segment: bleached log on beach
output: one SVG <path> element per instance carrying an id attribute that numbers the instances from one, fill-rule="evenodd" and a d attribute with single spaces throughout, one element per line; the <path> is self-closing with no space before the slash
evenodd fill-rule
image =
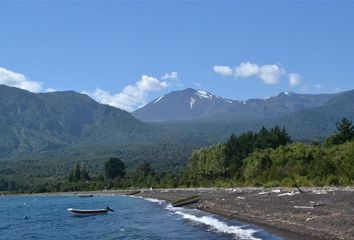
<path id="1" fill-rule="evenodd" d="M 258 195 L 269 195 L 270 193 L 271 192 L 267 192 L 263 191 L 264 192 L 259 192 Z"/>
<path id="2" fill-rule="evenodd" d="M 315 207 L 311 206 L 294 206 L 294 208 L 301 209 L 312 209 Z"/>
<path id="3" fill-rule="evenodd" d="M 276 195 L 279 196 L 293 196 L 300 193 L 301 192 L 286 192 L 288 193 L 283 193 Z"/>

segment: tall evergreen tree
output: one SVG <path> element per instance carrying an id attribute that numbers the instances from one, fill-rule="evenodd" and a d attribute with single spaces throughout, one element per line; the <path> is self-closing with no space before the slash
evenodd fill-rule
<path id="1" fill-rule="evenodd" d="M 326 140 L 326 144 L 330 144 L 328 145 L 335 144 L 342 144 L 348 141 L 350 141 L 354 139 L 354 127 L 351 121 L 344 117 L 343 118 L 340 122 L 335 123 L 337 124 L 336 125 L 337 130 L 335 134 L 331 136 Z"/>
<path id="2" fill-rule="evenodd" d="M 84 180 L 90 180 L 91 178 L 89 175 L 88 171 L 87 171 L 85 166 L 82 166 L 81 169 L 81 178 Z"/>
<path id="3" fill-rule="evenodd" d="M 82 166 L 78 163 L 76 163 L 74 167 L 72 169 L 69 174 L 68 179 L 71 182 L 76 182 L 82 180 L 89 180 L 91 179 L 89 175 L 88 171 L 87 171 L 85 166 Z"/>
<path id="4" fill-rule="evenodd" d="M 125 165 L 123 161 L 122 161 L 118 158 L 109 158 L 105 164 L 104 168 L 105 176 L 110 179 L 117 178 L 124 178 L 126 174 L 125 169 Z"/>
<path id="5" fill-rule="evenodd" d="M 354 137 L 354 127 L 351 121 L 344 117 L 339 123 L 336 123 L 337 131 L 339 133 L 337 133 L 339 140 L 343 143 L 352 140 Z"/>
<path id="6" fill-rule="evenodd" d="M 132 176 L 134 184 L 136 185 L 143 186 L 149 186 L 154 181 L 156 176 L 155 171 L 152 167 L 150 163 L 145 162 L 145 163 L 140 164 L 135 170 Z"/>
<path id="7" fill-rule="evenodd" d="M 77 163 L 74 169 L 73 174 L 73 181 L 77 181 L 81 180 L 81 170 L 80 165 L 81 164 Z"/>

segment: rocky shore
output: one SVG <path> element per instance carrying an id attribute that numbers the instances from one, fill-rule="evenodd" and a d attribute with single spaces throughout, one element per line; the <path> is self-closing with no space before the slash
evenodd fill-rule
<path id="1" fill-rule="evenodd" d="M 206 189 L 176 189 L 154 190 L 143 190 L 139 195 L 143 197 L 147 197 L 165 200 L 170 202 L 194 194 L 201 194 L 201 199 L 198 203 L 192 204 L 186 207 L 199 209 L 221 215 L 244 222 L 258 225 L 273 233 L 286 239 L 354 239 L 354 188 L 303 188 L 301 194 L 298 189 L 276 188 L 272 189 L 252 188 L 240 188 L 224 189 L 208 188 Z"/>

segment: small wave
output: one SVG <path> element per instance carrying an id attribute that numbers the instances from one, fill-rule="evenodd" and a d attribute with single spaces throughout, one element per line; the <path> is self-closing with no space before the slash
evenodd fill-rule
<path id="1" fill-rule="evenodd" d="M 164 203 L 166 201 L 152 198 L 145 197 L 147 198 L 142 198 L 144 199 L 151 202 L 159 203 L 160 205 Z"/>
<path id="2" fill-rule="evenodd" d="M 219 232 L 233 235 L 238 238 L 250 240 L 261 240 L 261 239 L 253 236 L 254 232 L 255 233 L 259 231 L 252 229 L 245 229 L 240 226 L 231 226 L 211 216 L 197 216 L 187 213 L 183 212 L 183 208 L 175 208 L 169 205 L 166 208 L 167 210 L 172 211 L 176 214 L 180 215 L 183 219 L 187 219 L 197 223 L 202 224 L 208 226 L 212 229 Z"/>
<path id="3" fill-rule="evenodd" d="M 164 201 L 166 200 L 161 200 L 147 197 L 137 196 L 131 196 L 129 197 L 143 199 L 148 201 L 150 202 L 159 203 L 161 205 L 166 202 Z"/>
<path id="4" fill-rule="evenodd" d="M 128 197 L 134 198 L 143 199 L 143 197 L 141 196 L 131 195 Z"/>

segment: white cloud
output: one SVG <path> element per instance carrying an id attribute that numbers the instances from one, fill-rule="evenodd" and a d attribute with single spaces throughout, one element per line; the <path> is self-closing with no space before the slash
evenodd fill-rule
<path id="1" fill-rule="evenodd" d="M 167 73 L 162 76 L 161 79 L 164 80 L 169 80 L 178 81 L 178 73 L 176 72 L 170 72 L 172 73 Z"/>
<path id="2" fill-rule="evenodd" d="M 232 75 L 233 73 L 232 69 L 230 67 L 226 66 L 214 66 L 214 68 L 213 68 L 215 72 L 219 74 L 229 76 L 227 75 Z"/>
<path id="3" fill-rule="evenodd" d="M 254 76 L 259 74 L 260 67 L 256 64 L 250 63 L 251 62 L 249 62 L 241 63 L 241 64 L 235 68 L 235 76 L 238 77 L 249 77 Z"/>
<path id="4" fill-rule="evenodd" d="M 263 83 L 268 85 L 279 84 L 282 76 L 286 76 L 287 74 L 286 70 L 280 66 L 276 64 L 272 64 L 260 65 L 246 61 L 241 63 L 237 66 L 233 68 L 226 66 L 214 66 L 214 71 L 221 75 L 232 75 L 236 78 L 243 78 L 256 77 L 260 79 Z M 299 74 L 293 73 L 293 75 L 289 74 L 288 77 L 294 78 L 295 75 L 301 78 Z"/>
<path id="5" fill-rule="evenodd" d="M 140 80 L 133 85 L 129 85 L 125 87 L 122 91 L 118 93 L 113 95 L 108 92 L 98 88 L 97 88 L 93 94 L 87 93 L 91 96 L 96 100 L 101 103 L 106 104 L 129 111 L 133 111 L 137 107 L 145 104 L 148 93 L 155 91 L 160 91 L 166 88 L 169 84 L 165 81 L 161 81 L 153 77 L 148 77 L 150 76 L 143 75 Z"/>
<path id="6" fill-rule="evenodd" d="M 19 88 L 33 92 L 37 92 L 41 91 L 42 87 L 42 84 L 38 82 L 33 81 L 29 81 L 23 74 L 14 72 L 10 70 L 0 67 L 0 84 L 4 84 L 5 85 Z"/>
<path id="7" fill-rule="evenodd" d="M 294 73 L 290 73 L 289 76 L 289 83 L 291 87 L 293 87 L 300 84 L 302 78 L 301 75 Z"/>
<path id="8" fill-rule="evenodd" d="M 286 71 L 282 68 L 277 65 L 264 65 L 262 66 L 261 66 L 258 74 L 259 78 L 266 84 L 278 84 L 280 81 L 280 77 L 285 74 L 286 74 Z"/>
<path id="9" fill-rule="evenodd" d="M 235 68 L 235 76 L 238 77 L 244 77 L 242 78 L 250 77 L 254 76 L 259 78 L 266 84 L 278 84 L 281 76 L 286 73 L 284 69 L 277 65 L 264 65 L 258 66 L 260 65 L 256 64 L 248 62 L 244 62 Z"/>

